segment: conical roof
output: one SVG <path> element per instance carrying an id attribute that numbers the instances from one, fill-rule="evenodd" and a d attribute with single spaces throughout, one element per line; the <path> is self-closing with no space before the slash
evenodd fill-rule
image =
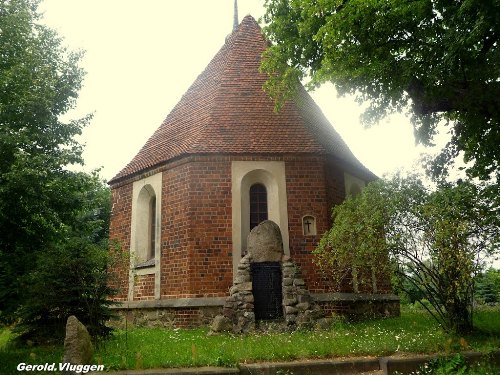
<path id="1" fill-rule="evenodd" d="M 286 103 L 277 114 L 274 110 L 274 103 L 262 88 L 268 76 L 259 71 L 261 56 L 268 44 L 259 26 L 252 16 L 246 16 L 237 29 L 227 39 L 224 45 L 194 82 L 164 121 L 129 164 L 109 182 L 114 183 L 141 172 L 151 169 L 180 156 L 192 154 L 328 154 L 347 164 L 352 169 L 368 179 L 376 177 L 360 163 L 302 86 L 296 99 Z"/>

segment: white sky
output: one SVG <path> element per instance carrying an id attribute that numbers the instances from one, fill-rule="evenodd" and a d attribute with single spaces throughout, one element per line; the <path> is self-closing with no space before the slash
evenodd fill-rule
<path id="1" fill-rule="evenodd" d="M 64 38 L 64 44 L 73 50 L 82 49 L 87 52 L 81 64 L 87 73 L 76 109 L 69 114 L 73 119 L 94 112 L 94 118 L 83 134 L 81 141 L 86 144 L 84 155 L 87 170 L 103 166 L 101 174 L 108 181 L 127 164 L 152 134 L 224 43 L 225 37 L 231 32 L 233 19 L 233 0 L 196 0 L 190 1 L 162 0 L 43 0 L 39 9 L 44 15 L 44 22 Z M 379 176 L 403 167 L 408 169 L 424 149 L 415 147 L 411 124 L 402 116 L 395 116 L 389 121 L 369 130 L 364 130 L 359 121 L 361 109 L 352 98 L 337 98 L 332 85 L 326 85 L 311 95 L 357 157 L 370 169 Z M 249 13 L 257 20 L 264 12 L 264 0 L 239 0 L 239 20 Z"/>

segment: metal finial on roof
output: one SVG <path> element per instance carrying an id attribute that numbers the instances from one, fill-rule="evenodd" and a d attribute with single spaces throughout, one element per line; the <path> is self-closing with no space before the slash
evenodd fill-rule
<path id="1" fill-rule="evenodd" d="M 238 27 L 239 22 L 238 21 L 238 9 L 237 0 L 234 0 L 234 16 L 233 27 L 233 31 L 236 31 Z"/>

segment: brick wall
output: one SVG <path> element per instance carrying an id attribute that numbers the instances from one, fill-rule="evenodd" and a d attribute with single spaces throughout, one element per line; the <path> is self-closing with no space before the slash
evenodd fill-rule
<path id="1" fill-rule="evenodd" d="M 125 185 L 112 189 L 112 208 L 110 226 L 110 250 L 114 256 L 112 265 L 110 267 L 110 286 L 118 290 L 118 294 L 113 298 L 118 301 L 123 301 L 127 300 L 128 290 L 129 264 L 130 238 L 132 199 L 132 182 Z"/>
<path id="2" fill-rule="evenodd" d="M 160 288 L 161 298 L 179 298 L 189 296 L 189 278 L 192 276 L 188 274 L 189 253 L 188 248 L 188 238 L 190 229 L 189 224 L 188 198 L 189 184 L 189 164 L 185 163 L 180 163 L 163 172 L 162 191 L 162 206 L 161 245 L 161 263 L 160 269 L 161 275 Z"/>
<path id="3" fill-rule="evenodd" d="M 190 233 L 189 243 L 190 253 L 189 272 L 190 276 L 190 290 L 194 297 L 210 297 L 225 296 L 232 284 L 232 232 L 231 177 L 231 162 L 228 158 L 207 157 L 203 158 L 196 158 L 189 166 L 190 177 L 189 200 L 189 212 L 190 224 L 193 229 Z"/>
<path id="4" fill-rule="evenodd" d="M 134 300 L 153 300 L 154 298 L 155 274 L 149 274 L 147 275 L 140 275 L 136 276 L 134 287 Z"/>
<path id="5" fill-rule="evenodd" d="M 343 170 L 324 156 L 268 156 L 264 155 L 212 156 L 187 156 L 148 174 L 162 172 L 161 281 L 161 298 L 212 297 L 226 296 L 232 283 L 232 255 L 231 160 L 285 160 L 288 207 L 290 249 L 292 258 L 300 268 L 309 290 L 314 293 L 332 291 L 332 285 L 322 278 L 312 259 L 312 253 L 323 233 L 331 227 L 331 207 L 344 199 L 344 179 Z M 129 251 L 130 239 L 132 181 L 113 188 L 113 210 L 109 237 L 119 243 L 125 253 Z M 112 286 L 122 287 L 117 300 L 127 300 L 128 259 L 126 265 L 112 269 L 118 276 Z M 316 218 L 317 236 L 303 236 L 302 219 L 303 215 L 311 215 Z M 348 280 L 338 291 L 351 293 L 352 289 Z M 136 287 L 136 298 L 149 298 L 149 294 L 140 293 Z M 384 280 L 380 289 L 389 290 Z"/>
<path id="6" fill-rule="evenodd" d="M 331 291 L 331 286 L 321 276 L 318 269 L 313 263 L 311 253 L 315 248 L 321 237 L 331 226 L 331 209 L 334 204 L 341 202 L 344 196 L 343 191 L 343 172 L 333 165 L 329 165 L 324 158 L 302 158 L 298 160 L 286 160 L 286 173 L 288 208 L 290 253 L 292 258 L 300 268 L 303 277 L 309 290 L 314 293 Z M 313 215 L 316 219 L 317 236 L 303 236 L 302 219 L 304 215 Z"/>

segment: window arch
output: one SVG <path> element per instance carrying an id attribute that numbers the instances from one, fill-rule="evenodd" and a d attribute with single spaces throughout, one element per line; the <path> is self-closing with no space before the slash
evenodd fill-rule
<path id="1" fill-rule="evenodd" d="M 232 202 L 231 213 L 232 211 L 233 269 L 233 275 L 237 275 L 238 265 L 247 248 L 247 238 L 250 231 L 250 189 L 252 185 L 259 184 L 263 185 L 266 189 L 267 195 L 267 206 L 268 220 L 274 221 L 280 228 L 283 239 L 283 245 L 285 254 L 289 255 L 288 216 L 285 170 L 285 163 L 282 161 L 232 161 L 231 166 Z"/>
<path id="2" fill-rule="evenodd" d="M 160 265 L 161 222 L 162 190 L 163 172 L 158 173 L 148 176 L 133 182 L 132 187 L 132 192 L 130 234 L 130 260 L 128 294 L 128 300 L 133 302 L 138 280 L 136 276 L 154 275 L 154 299 L 160 299 L 160 286 L 161 282 Z"/>
<path id="3" fill-rule="evenodd" d="M 268 220 L 268 211 L 267 194 L 267 190 L 265 186 L 260 183 L 256 183 L 251 186 L 250 189 L 250 231 L 261 222 L 267 220 Z"/>
<path id="4" fill-rule="evenodd" d="M 136 267 L 142 267 L 154 265 L 156 242 L 157 210 L 156 208 L 157 202 L 155 191 L 151 185 L 145 185 L 140 191 L 138 196 L 137 203 L 136 237 L 136 254 L 137 260 Z"/>

